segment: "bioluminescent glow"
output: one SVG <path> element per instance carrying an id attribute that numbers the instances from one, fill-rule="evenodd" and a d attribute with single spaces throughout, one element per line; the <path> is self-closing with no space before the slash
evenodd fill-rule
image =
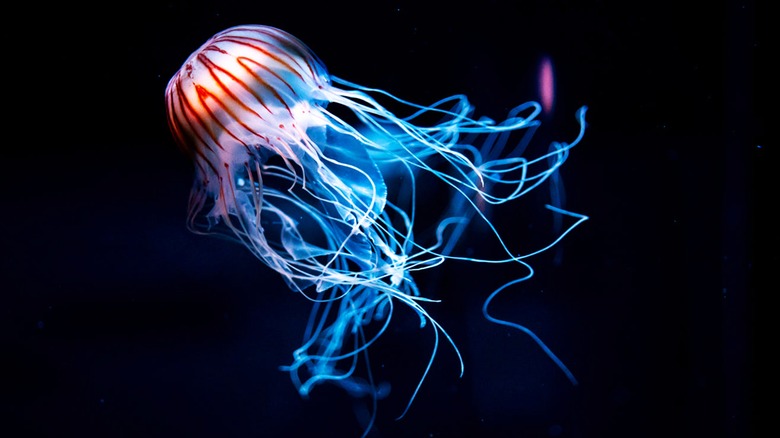
<path id="1" fill-rule="evenodd" d="M 543 111 L 547 114 L 551 114 L 553 107 L 555 94 L 554 79 L 554 75 L 551 58 L 545 56 L 541 61 L 539 68 L 539 93 Z"/>
<path id="2" fill-rule="evenodd" d="M 486 214 L 486 207 L 518 201 L 556 173 L 585 132 L 585 107 L 576 113 L 580 133 L 569 143 L 555 142 L 535 157 L 523 156 L 538 122 L 541 106 L 533 101 L 516 106 L 502 122 L 473 117 L 474 108 L 464 95 L 454 95 L 427 106 L 400 99 L 382 90 L 365 87 L 330 75 L 321 61 L 305 44 L 282 30 L 262 25 L 243 25 L 217 33 L 190 56 L 168 84 L 166 94 L 169 125 L 178 144 L 194 160 L 196 176 L 189 203 L 189 227 L 198 233 L 221 233 L 242 243 L 269 267 L 283 276 L 290 288 L 314 303 L 302 346 L 294 351 L 292 363 L 284 367 L 301 395 L 306 396 L 318 384 L 331 382 L 357 396 L 369 396 L 374 404 L 387 391 L 367 372 L 357 373 L 359 360 L 368 364 L 369 348 L 387 330 L 397 304 L 408 306 L 419 316 L 421 327 L 431 327 L 435 342 L 428 362 L 402 416 L 408 411 L 434 360 L 440 339 L 447 341 L 460 357 L 456 343 L 426 309 L 431 301 L 418 287 L 412 275 L 417 271 L 434 268 L 449 260 L 506 265 L 517 269 L 517 279 L 489 295 L 482 310 L 490 321 L 526 331 L 574 383 L 574 377 L 558 358 L 530 331 L 515 323 L 494 318 L 489 311 L 490 302 L 504 288 L 534 275 L 526 259 L 551 247 L 587 217 L 548 204 L 548 209 L 573 221 L 547 246 L 518 256 Z M 481 223 L 503 254 L 489 258 L 466 254 L 457 244 L 472 223 Z M 418 196 L 421 179 L 446 191 L 447 199 L 429 228 L 417 222 L 440 202 Z"/>

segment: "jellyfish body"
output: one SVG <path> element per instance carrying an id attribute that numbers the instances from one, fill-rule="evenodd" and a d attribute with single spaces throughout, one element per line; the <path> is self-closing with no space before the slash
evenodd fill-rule
<path id="1" fill-rule="evenodd" d="M 515 254 L 485 213 L 487 206 L 517 200 L 552 176 L 584 134 L 584 107 L 578 112 L 579 134 L 571 143 L 556 143 L 539 156 L 528 159 L 522 155 L 537 125 L 541 106 L 533 101 L 514 108 L 500 124 L 486 118 L 472 118 L 473 107 L 464 95 L 451 96 L 429 106 L 417 105 L 376 89 L 367 88 L 329 75 L 323 63 L 305 44 L 282 30 L 267 26 L 249 25 L 234 27 L 218 33 L 192 54 L 169 82 L 166 93 L 169 126 L 178 144 L 194 160 L 196 176 L 189 203 L 189 228 L 200 233 L 220 233 L 240 241 L 264 263 L 283 276 L 290 288 L 314 302 L 303 345 L 294 352 L 294 361 L 286 368 L 299 392 L 305 396 L 319 383 L 334 382 L 357 396 L 381 397 L 383 391 L 368 374 L 360 377 L 355 373 L 359 359 L 368 360 L 368 348 L 389 326 L 395 304 L 402 303 L 419 314 L 421 326 L 432 325 L 436 344 L 410 402 L 423 382 L 442 336 L 458 351 L 454 342 L 425 309 L 426 301 L 411 275 L 416 271 L 434 267 L 449 259 L 518 265 L 523 273 L 517 281 L 528 278 L 533 272 L 524 259 L 551 246 L 587 217 L 553 207 L 549 208 L 577 220 L 547 247 L 521 255 Z M 418 199 L 418 179 L 423 177 L 441 184 L 452 196 L 424 240 L 416 238 L 418 212 L 428 201 Z M 472 221 L 482 221 L 504 253 L 492 259 L 458 255 L 456 243 Z M 525 330 L 523 326 L 489 317 L 488 304 L 498 290 L 485 301 L 484 312 L 492 321 Z M 531 332 L 527 331 L 570 377 L 567 369 Z M 392 112 L 382 100 L 400 110 Z"/>

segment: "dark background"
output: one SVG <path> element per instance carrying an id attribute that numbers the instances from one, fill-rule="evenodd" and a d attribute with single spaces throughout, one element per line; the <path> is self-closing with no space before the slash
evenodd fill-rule
<path id="1" fill-rule="evenodd" d="M 318 388 L 309 400 L 300 399 L 286 374 L 278 370 L 300 344 L 309 305 L 242 247 L 216 238 L 196 236 L 185 229 L 186 203 L 192 177 L 191 164 L 176 148 L 166 126 L 163 92 L 167 82 L 190 53 L 218 31 L 237 24 L 267 24 L 287 30 L 310 46 L 334 75 L 424 104 L 458 92 L 470 96 L 479 113 L 498 118 L 514 105 L 537 98 L 536 73 L 541 56 L 550 56 L 556 68 L 556 110 L 546 123 L 561 141 L 573 138 L 576 108 L 588 105 L 588 131 L 563 168 L 568 208 L 591 217 L 554 251 L 532 260 L 538 275 L 496 302 L 497 314 L 532 328 L 572 370 L 581 384 L 573 386 L 527 336 L 486 322 L 480 312 L 482 300 L 511 273 L 448 263 L 425 278 L 424 291 L 445 301 L 428 307 L 459 345 L 467 367 L 461 379 L 453 350 L 444 345 L 408 416 L 396 422 L 422 372 L 432 344 L 431 331 L 413 328 L 413 317 L 399 313 L 399 323 L 373 351 L 378 376 L 394 384 L 390 397 L 380 402 L 374 437 L 395 437 L 746 437 L 755 434 L 755 317 L 761 280 L 778 257 L 757 258 L 761 246 L 769 247 L 769 219 L 757 209 L 775 198 L 761 196 L 777 154 L 766 135 L 767 75 L 757 64 L 767 52 L 761 24 L 769 12 L 751 1 L 703 2 L 685 5 L 671 1 L 638 2 L 482 1 L 464 3 L 399 1 L 347 2 L 175 1 L 81 6 L 73 3 L 6 15 L 20 30 L 6 30 L 6 133 L 3 179 L 0 332 L 4 371 L 0 374 L 1 436 L 258 436 L 359 436 L 361 405 L 333 387 Z"/>

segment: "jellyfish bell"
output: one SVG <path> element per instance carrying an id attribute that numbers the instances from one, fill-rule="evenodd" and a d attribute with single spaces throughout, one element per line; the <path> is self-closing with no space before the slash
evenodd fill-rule
<path id="1" fill-rule="evenodd" d="M 186 149 L 196 148 L 196 153 L 211 152 L 217 155 L 204 157 L 209 162 L 226 162 L 233 165 L 238 165 L 248 160 L 248 155 L 258 149 L 258 145 L 288 159 L 293 159 L 295 155 L 288 145 L 299 143 L 307 124 L 314 123 L 310 106 L 323 98 L 315 95 L 328 83 L 328 76 L 322 63 L 303 43 L 285 32 L 266 26 L 239 26 L 218 33 L 191 55 L 169 83 L 167 90 L 169 123 L 179 142 Z"/>
<path id="2" fill-rule="evenodd" d="M 373 381 L 370 368 L 359 377 L 357 362 L 368 364 L 368 348 L 388 329 L 395 304 L 402 303 L 418 315 L 421 327 L 433 327 L 434 349 L 406 408 L 412 403 L 430 369 L 441 337 L 452 346 L 464 368 L 457 345 L 425 309 L 429 301 L 415 283 L 413 273 L 453 260 L 517 267 L 517 279 L 497 288 L 486 300 L 482 311 L 490 321 L 527 332 L 573 382 L 570 371 L 528 328 L 490 316 L 488 305 L 499 292 L 533 275 L 526 259 L 549 248 L 588 217 L 548 205 L 553 212 L 575 220 L 546 247 L 519 255 L 485 214 L 486 207 L 518 200 L 553 176 L 585 134 L 584 107 L 576 114 L 581 132 L 572 142 L 555 142 L 536 157 L 525 154 L 542 106 L 534 102 L 520 104 L 502 121 L 473 117 L 474 108 L 463 94 L 451 96 L 429 105 L 415 104 L 378 89 L 361 86 L 329 74 L 320 59 L 301 41 L 280 29 L 259 25 L 242 25 L 219 32 L 193 53 L 169 82 L 165 93 L 170 128 L 177 143 L 194 160 L 196 173 L 189 204 L 189 227 L 199 233 L 219 233 L 239 241 L 313 304 L 301 347 L 295 350 L 292 364 L 284 367 L 302 396 L 321 383 L 334 383 L 356 396 L 370 396 L 374 402 L 386 394 L 386 385 Z M 502 253 L 491 257 L 457 253 L 457 244 L 472 222 L 480 222 Z M 423 216 L 441 203 L 417 196 L 419 184 L 439 184 L 448 196 L 441 209 Z M 420 216 L 435 217 L 420 234 Z M 379 101 L 392 103 L 395 113 Z"/>

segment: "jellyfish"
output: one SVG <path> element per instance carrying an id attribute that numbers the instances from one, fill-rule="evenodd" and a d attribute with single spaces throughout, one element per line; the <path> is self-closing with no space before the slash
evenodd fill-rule
<path id="1" fill-rule="evenodd" d="M 368 364 L 370 347 L 388 330 L 396 307 L 404 304 L 419 317 L 420 328 L 432 327 L 434 349 L 400 418 L 409 410 L 431 367 L 441 340 L 456 351 L 462 375 L 464 363 L 455 341 L 426 310 L 433 302 L 415 282 L 414 273 L 436 267 L 449 260 L 517 266 L 518 278 L 493 291 L 484 302 L 483 311 L 488 320 L 524 331 L 535 340 L 573 382 L 574 376 L 537 336 L 520 324 L 492 317 L 488 305 L 499 292 L 534 275 L 526 259 L 551 247 L 588 217 L 547 204 L 554 213 L 574 220 L 546 246 L 519 255 L 492 222 L 488 207 L 517 201 L 555 174 L 585 133 L 585 106 L 576 113 L 580 131 L 572 142 L 554 142 L 536 157 L 524 155 L 543 107 L 532 101 L 514 107 L 503 121 L 474 116 L 474 107 L 465 95 L 452 95 L 429 105 L 420 105 L 375 88 L 366 87 L 329 74 L 323 62 L 302 41 L 280 29 L 263 25 L 241 25 L 219 32 L 192 53 L 168 83 L 165 94 L 169 127 L 178 146 L 193 160 L 195 176 L 188 207 L 188 228 L 197 233 L 222 235 L 241 243 L 268 267 L 280 274 L 290 288 L 313 303 L 301 346 L 294 351 L 292 362 L 282 367 L 304 398 L 318 385 L 332 382 L 357 397 L 370 396 L 374 403 L 386 394 L 387 387 L 374 381 Z M 473 222 L 479 222 L 502 251 L 498 256 L 480 258 L 459 249 L 458 244 Z M 437 183 L 448 195 L 438 212 L 427 211 L 435 204 L 420 187 Z M 418 222 L 428 217 L 425 227 Z"/>

